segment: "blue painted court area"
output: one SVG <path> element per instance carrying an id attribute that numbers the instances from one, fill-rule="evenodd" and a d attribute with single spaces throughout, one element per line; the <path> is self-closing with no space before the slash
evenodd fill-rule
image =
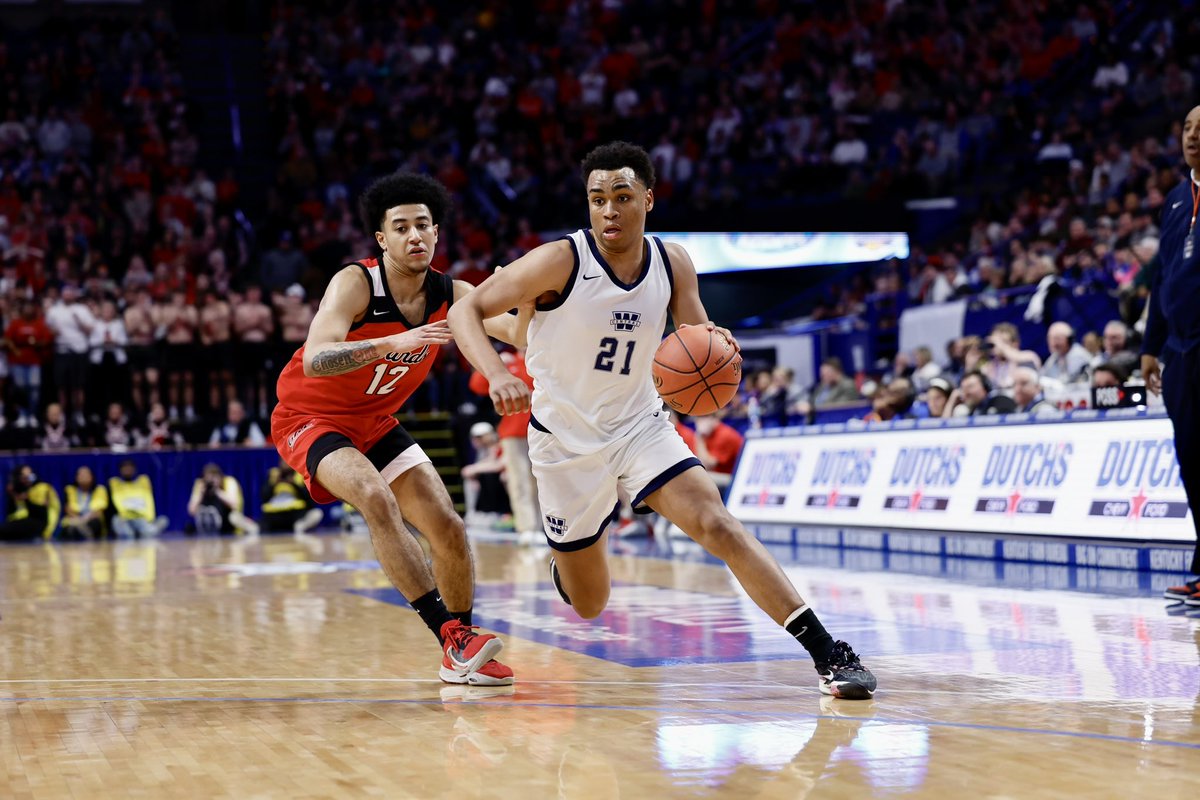
<path id="1" fill-rule="evenodd" d="M 582 620 L 561 601 L 551 583 L 520 585 L 482 584 L 477 587 L 474 621 L 488 629 L 631 667 L 807 659 L 805 652 L 747 598 L 724 596 L 645 585 L 614 584 L 608 608 L 596 620 Z M 1053 648 L 1053 644 L 968 633 L 958 627 L 895 622 L 884 628 L 870 617 L 822 612 L 822 621 L 840 637 L 852 641 L 857 649 L 877 655 L 954 654 L 1022 648 Z M 351 593 L 408 608 L 408 603 L 396 589 L 350 589 Z"/>

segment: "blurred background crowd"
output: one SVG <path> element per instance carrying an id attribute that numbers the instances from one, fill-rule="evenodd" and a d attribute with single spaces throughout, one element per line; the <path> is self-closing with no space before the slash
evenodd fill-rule
<path id="1" fill-rule="evenodd" d="M 754 363 L 728 418 L 736 427 L 806 421 L 821 407 L 870 402 L 870 418 L 1030 408 L 1061 386 L 1135 378 L 1137 349 L 1164 193 L 1180 179 L 1180 120 L 1195 101 L 1200 62 L 1200 22 L 1194 3 L 861 0 L 833 3 L 536 0 L 442 4 L 317 2 L 233 11 L 235 38 L 206 36 L 200 13 L 148 4 L 120 19 L 75 12 L 24 30 L 9 26 L 0 44 L 0 331 L 0 448 L 147 447 L 266 441 L 275 376 L 305 335 L 324 285 L 340 264 L 375 253 L 353 210 L 357 193 L 374 178 L 400 167 L 429 171 L 454 192 L 456 212 L 443 228 L 435 267 L 471 282 L 584 219 L 575 166 L 584 150 L 611 138 L 633 138 L 650 150 L 659 174 L 654 227 L 665 230 L 823 230 L 834 224 L 883 231 L 878 220 L 907 225 L 915 243 L 910 259 L 861 267 L 797 289 L 755 321 L 764 326 L 837 319 L 876 337 L 871 361 L 850 366 L 828 356 L 811 375 L 784 364 Z M 939 347 L 898 352 L 894 331 L 904 309 L 964 299 L 983 309 L 1018 309 L 1037 334 L 1000 323 L 986 335 L 957 337 Z M 473 422 L 490 418 L 454 349 L 448 347 L 410 410 L 442 410 Z M 1105 300 L 1086 327 L 1027 312 L 1030 305 L 1085 295 Z M 955 200 L 950 217 L 922 214 L 948 196 Z"/>

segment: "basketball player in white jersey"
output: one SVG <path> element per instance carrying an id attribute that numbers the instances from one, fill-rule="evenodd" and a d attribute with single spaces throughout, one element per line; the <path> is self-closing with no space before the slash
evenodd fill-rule
<path id="1" fill-rule="evenodd" d="M 633 506 L 657 510 L 730 568 L 753 601 L 803 645 L 815 660 L 823 693 L 850 699 L 870 699 L 877 682 L 847 643 L 833 640 L 767 550 L 726 509 L 712 480 L 675 431 L 652 384 L 650 367 L 670 312 L 676 325 L 704 325 L 737 346 L 730 332 L 711 323 L 700 300 L 696 270 L 683 247 L 644 235 L 646 215 L 654 206 L 654 169 L 646 152 L 633 144 L 618 141 L 595 149 L 581 163 L 591 226 L 539 247 L 498 272 L 449 309 L 449 325 L 462 352 L 489 382 L 489 392 L 499 414 L 518 413 L 531 405 L 529 388 L 509 373 L 484 332 L 483 320 L 523 304 L 537 303 L 528 331 L 527 369 L 534 380 L 529 445 L 548 542 L 555 552 L 550 571 L 561 596 L 584 618 L 598 617 L 609 599 L 610 581 L 603 538 L 621 487 L 633 498 Z"/>

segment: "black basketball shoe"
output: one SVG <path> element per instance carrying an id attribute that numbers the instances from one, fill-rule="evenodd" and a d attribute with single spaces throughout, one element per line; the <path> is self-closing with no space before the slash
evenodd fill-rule
<path id="1" fill-rule="evenodd" d="M 819 690 L 824 694 L 843 699 L 864 700 L 871 699 L 876 689 L 877 683 L 875 676 L 861 663 L 859 658 L 846 642 L 837 640 L 827 662 L 817 664 L 816 668 L 819 674 Z"/>
<path id="2" fill-rule="evenodd" d="M 561 598 L 567 605 L 571 605 L 571 601 L 563 588 L 554 558 L 552 556 L 549 563 L 550 569 L 550 573 L 553 584 Z"/>

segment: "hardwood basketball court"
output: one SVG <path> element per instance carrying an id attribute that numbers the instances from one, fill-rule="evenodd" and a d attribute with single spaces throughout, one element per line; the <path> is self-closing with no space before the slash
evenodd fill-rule
<path id="1" fill-rule="evenodd" d="M 982 585 L 945 578 L 805 565 L 803 555 L 784 551 L 788 571 L 834 633 L 850 641 L 881 680 L 874 702 L 833 701 L 820 695 L 807 656 L 743 597 L 725 570 L 677 543 L 615 556 L 612 607 L 596 622 L 579 621 L 559 600 L 546 575 L 547 550 L 477 541 L 479 589 L 475 621 L 502 634 L 518 683 L 505 691 L 446 686 L 438 681 L 436 642 L 379 571 L 363 536 L 323 535 L 304 547 L 288 537 L 248 544 L 215 539 L 6 547 L 0 551 L 0 798 L 214 797 L 611 798 L 1138 797 L 1195 797 L 1200 791 L 1200 619 L 1167 614 L 1158 599 Z"/>

